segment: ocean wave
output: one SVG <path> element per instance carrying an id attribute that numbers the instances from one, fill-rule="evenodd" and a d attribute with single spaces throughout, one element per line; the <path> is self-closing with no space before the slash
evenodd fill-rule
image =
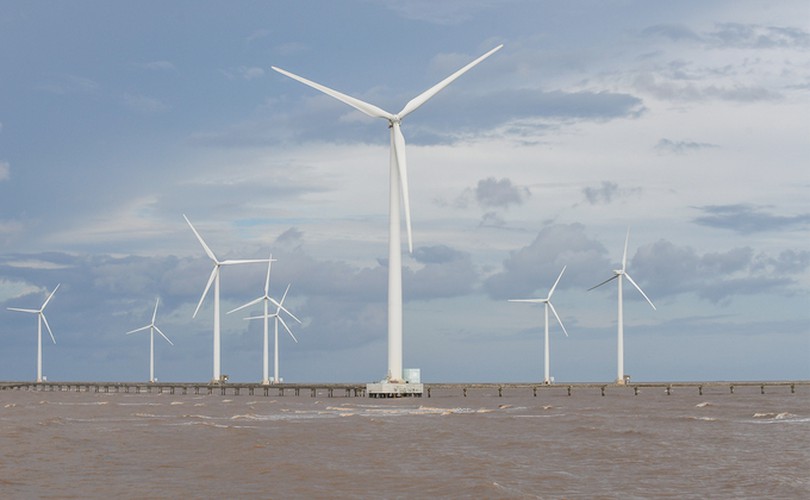
<path id="1" fill-rule="evenodd" d="M 110 403 L 108 401 L 90 402 L 60 402 L 58 401 L 54 402 L 45 400 L 41 400 L 39 404 L 55 405 L 64 406 L 95 406 L 106 405 Z"/>

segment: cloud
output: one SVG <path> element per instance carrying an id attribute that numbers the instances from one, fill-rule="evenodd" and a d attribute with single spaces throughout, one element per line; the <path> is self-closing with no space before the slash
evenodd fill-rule
<path id="1" fill-rule="evenodd" d="M 692 141 L 675 141 L 665 138 L 663 138 L 656 144 L 655 149 L 662 152 L 667 152 L 677 154 L 683 154 L 688 152 L 697 151 L 705 149 L 717 148 L 717 145 Z"/>
<path id="2" fill-rule="evenodd" d="M 794 48 L 801 49 L 810 47 L 810 33 L 802 29 L 793 27 L 767 26 L 755 24 L 729 23 L 717 23 L 713 30 L 709 30 L 699 33 L 681 24 L 660 24 L 648 27 L 641 32 L 644 37 L 662 37 L 676 42 L 687 41 L 698 42 L 706 48 L 740 48 L 773 49 Z"/>
<path id="3" fill-rule="evenodd" d="M 763 207 L 747 204 L 737 204 L 735 205 L 713 205 L 694 207 L 705 214 L 695 218 L 691 222 L 704 226 L 734 231 L 743 234 L 750 234 L 768 231 L 777 231 L 810 224 L 810 213 L 787 216 L 774 215 L 766 212 Z"/>
<path id="4" fill-rule="evenodd" d="M 227 78 L 232 80 L 237 78 L 249 81 L 263 77 L 265 74 L 265 70 L 260 67 L 252 66 L 251 67 L 245 66 L 241 66 L 234 69 L 224 70 L 222 72 Z"/>
<path id="5" fill-rule="evenodd" d="M 747 102 L 770 101 L 782 99 L 782 94 L 762 86 L 756 85 L 745 85 L 737 83 L 724 85 L 710 84 L 700 84 L 692 82 L 668 81 L 660 75 L 645 72 L 637 76 L 634 83 L 636 88 L 649 93 L 662 100 L 689 101 L 721 100 L 736 102 Z"/>
<path id="6" fill-rule="evenodd" d="M 172 62 L 164 60 L 160 60 L 156 61 L 151 61 L 140 63 L 133 63 L 132 65 L 136 68 L 143 69 L 151 71 L 174 71 L 176 68 Z"/>
<path id="7" fill-rule="evenodd" d="M 586 187 L 581 190 L 587 202 L 592 205 L 606 204 L 610 204 L 618 198 L 641 193 L 641 188 L 637 188 L 621 189 L 616 183 L 608 181 L 603 181 L 599 187 Z"/>
<path id="8" fill-rule="evenodd" d="M 478 203 L 483 207 L 492 207 L 507 208 L 511 205 L 521 205 L 527 197 L 531 196 L 530 190 L 526 187 L 513 185 L 510 179 L 504 178 L 497 180 L 493 177 L 480 180 L 475 190 L 475 197 Z"/>
<path id="9" fill-rule="evenodd" d="M 529 295 L 539 290 L 545 290 L 552 285 L 564 265 L 568 266 L 565 279 L 560 282 L 560 289 L 576 284 L 583 286 L 593 285 L 594 276 L 589 270 L 600 269 L 609 269 L 606 248 L 600 243 L 586 236 L 584 226 L 580 224 L 553 224 L 543 228 L 529 245 L 511 252 L 508 258 L 503 261 L 502 269 L 485 280 L 482 287 L 492 299 L 518 298 Z"/>
<path id="10" fill-rule="evenodd" d="M 415 0 L 404 2 L 393 0 L 385 0 L 384 5 L 405 19 L 414 20 L 440 25 L 457 25 L 469 20 L 483 11 L 491 10 L 504 6 L 504 1 L 488 0 L 449 0 L 438 2 L 427 0 Z"/>
<path id="11" fill-rule="evenodd" d="M 575 92 L 516 89 L 481 92 L 466 91 L 460 87 L 451 92 L 443 93 L 408 117 L 403 123 L 403 131 L 408 144 L 421 145 L 449 144 L 504 127 L 529 134 L 535 139 L 538 132 L 548 129 L 550 121 L 556 124 L 584 121 L 602 122 L 608 120 L 638 117 L 646 110 L 640 98 L 625 93 L 583 91 Z M 380 131 L 380 124 L 330 97 L 288 87 L 286 92 L 296 96 L 296 100 L 283 97 L 269 101 L 263 112 L 265 116 L 204 136 L 204 140 L 221 144 L 261 143 L 267 145 L 281 142 L 314 140 L 329 142 L 383 142 L 385 137 Z M 347 93 L 365 101 L 381 106 L 378 96 L 354 92 L 349 89 Z M 398 100 L 403 103 L 414 97 L 409 93 L 399 96 Z"/>
<path id="12" fill-rule="evenodd" d="M 724 252 L 708 252 L 701 255 L 690 247 L 676 245 L 666 240 L 660 240 L 653 244 L 640 247 L 627 267 L 633 277 L 642 277 L 649 287 L 646 291 L 660 297 L 689 293 L 714 303 L 727 303 L 733 296 L 767 293 L 779 293 L 786 295 L 793 293 L 792 287 L 796 282 L 794 277 L 810 268 L 810 251 L 783 251 L 776 257 L 756 253 L 749 247 L 734 248 Z"/>
<path id="13" fill-rule="evenodd" d="M 8 180 L 10 176 L 10 163 L 6 161 L 2 160 L 0 160 L 0 181 Z"/>
<path id="14" fill-rule="evenodd" d="M 444 245 L 421 247 L 414 251 L 414 259 L 423 264 L 423 268 L 417 271 L 405 270 L 403 278 L 404 292 L 409 300 L 429 300 L 467 295 L 473 291 L 478 279 L 478 274 L 473 264 L 469 254 Z"/>
<path id="15" fill-rule="evenodd" d="M 810 33 L 799 28 L 763 26 L 754 24 L 723 23 L 717 25 L 715 30 L 706 34 L 706 40 L 715 45 L 723 47 L 771 49 L 782 48 L 810 48 Z"/>
<path id="16" fill-rule="evenodd" d="M 250 80 L 258 78 L 264 76 L 265 72 L 262 68 L 258 67 L 238 67 L 238 73 L 246 80 Z"/>
<path id="17" fill-rule="evenodd" d="M 701 36 L 686 26 L 677 24 L 661 24 L 657 25 L 651 26 L 642 30 L 642 35 L 646 37 L 663 37 L 675 41 L 681 41 L 685 40 L 698 41 L 702 40 Z"/>
<path id="18" fill-rule="evenodd" d="M 90 79 L 73 75 L 59 75 L 53 77 L 50 81 L 38 84 L 36 88 L 42 91 L 59 95 L 86 93 L 95 93 L 100 87 L 96 82 Z"/>
<path id="19" fill-rule="evenodd" d="M 494 211 L 490 211 L 483 215 L 479 224 L 480 227 L 505 227 L 506 223 L 503 217 Z"/>
<path id="20" fill-rule="evenodd" d="M 289 42 L 280 44 L 274 47 L 274 51 L 281 56 L 291 56 L 303 53 L 309 48 L 306 44 L 298 42 Z"/>
<path id="21" fill-rule="evenodd" d="M 161 101 L 159 99 L 139 94 L 125 93 L 122 98 L 125 105 L 132 110 L 140 113 L 149 114 L 154 114 L 164 112 L 171 108 Z"/>

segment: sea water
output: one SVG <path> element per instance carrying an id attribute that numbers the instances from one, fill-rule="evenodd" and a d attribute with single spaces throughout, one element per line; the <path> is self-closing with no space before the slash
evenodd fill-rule
<path id="1" fill-rule="evenodd" d="M 468 398 L 455 391 L 432 391 L 432 397 L 383 400 L 358 397 L 292 396 L 287 397 L 53 392 L 10 390 L 0 392 L 0 498 L 391 498 L 810 498 L 810 396 L 798 390 L 793 395 L 788 388 L 772 388 L 767 394 L 739 389 L 734 393 L 697 394 L 685 389 L 668 396 L 663 390 L 617 391 L 580 390 L 569 396 L 562 392 L 487 394 L 471 392 Z"/>

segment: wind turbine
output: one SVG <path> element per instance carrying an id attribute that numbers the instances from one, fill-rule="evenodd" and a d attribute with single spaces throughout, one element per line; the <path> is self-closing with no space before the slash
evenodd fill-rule
<path id="1" fill-rule="evenodd" d="M 232 310 L 227 313 L 228 314 L 247 308 L 260 302 L 264 302 L 264 314 L 261 316 L 250 317 L 244 319 L 264 319 L 263 354 L 263 373 L 262 384 L 266 385 L 270 384 L 269 373 L 268 319 L 272 317 L 275 318 L 275 342 L 274 365 L 274 380 L 277 384 L 279 380 L 279 364 L 278 323 L 280 320 L 296 343 L 298 342 L 284 321 L 279 314 L 281 310 L 300 323 L 302 322 L 284 307 L 283 304 L 290 286 L 288 286 L 280 303 L 269 296 L 269 289 L 271 269 L 273 260 L 271 255 L 268 266 L 264 291 L 264 295 Z M 268 307 L 271 302 L 278 308 L 275 314 L 269 314 Z"/>
<path id="2" fill-rule="evenodd" d="M 551 301 L 551 297 L 567 266 L 564 266 L 556 281 L 550 290 L 547 297 L 543 299 L 509 299 L 510 302 L 540 303 L 544 304 L 545 322 L 544 364 L 544 384 L 550 384 L 551 380 L 549 370 L 549 361 L 550 357 L 549 352 L 549 308 L 556 318 L 566 336 L 568 336 L 567 332 Z"/>
<path id="3" fill-rule="evenodd" d="M 60 283 L 56 286 L 39 309 L 29 309 L 8 307 L 7 309 L 13 311 L 24 312 L 33 314 L 37 314 L 38 320 L 37 343 L 37 375 L 36 382 L 39 383 L 43 382 L 42 369 L 42 324 L 44 323 L 54 344 L 56 344 L 52 331 L 44 314 L 44 310 L 55 293 L 59 289 Z"/>
<path id="4" fill-rule="evenodd" d="M 149 329 L 150 331 L 150 374 L 149 383 L 155 383 L 156 381 L 154 374 L 154 332 L 157 331 L 170 345 L 174 346 L 170 339 L 155 325 L 159 301 L 160 298 L 156 299 L 156 303 L 150 324 L 134 330 L 127 332 L 126 335 L 132 334 Z"/>
<path id="5" fill-rule="evenodd" d="M 214 266 L 206 286 L 195 311 L 192 317 L 196 317 L 208 292 L 213 282 L 214 286 L 214 316 L 213 339 L 213 383 L 221 383 L 220 358 L 220 348 L 221 344 L 220 339 L 220 271 L 222 266 L 239 264 L 258 263 L 264 263 L 269 261 L 267 259 L 219 260 L 209 247 L 189 220 L 184 214 L 183 216 L 202 246 L 205 252 L 213 262 Z"/>
<path id="6" fill-rule="evenodd" d="M 268 269 L 264 295 L 228 312 L 228 314 L 241 310 L 261 302 L 264 304 L 264 313 L 260 316 L 253 316 L 245 318 L 245 320 L 264 319 L 263 354 L 263 375 L 262 384 L 266 385 L 270 384 L 268 365 L 268 319 L 273 317 L 275 322 L 274 339 L 274 383 L 279 383 L 279 352 L 278 325 L 280 321 L 284 327 L 295 342 L 298 343 L 297 339 L 294 335 L 281 315 L 282 311 L 288 315 L 300 324 L 301 322 L 296 316 L 283 306 L 283 304 L 291 285 L 289 283 L 280 302 L 269 296 L 269 288 L 270 266 L 268 264 Z M 271 314 L 269 312 L 269 302 L 276 306 L 276 312 Z"/>
<path id="7" fill-rule="evenodd" d="M 625 384 L 624 365 L 624 344 L 623 321 L 623 290 L 622 285 L 624 276 L 637 289 L 655 311 L 657 309 L 652 302 L 626 271 L 627 252 L 630 232 L 628 227 L 622 260 L 622 268 L 618 270 L 613 270 L 614 276 L 588 289 L 589 291 L 599 287 L 615 279 L 617 280 L 618 286 L 618 340 L 617 344 L 618 356 L 617 378 L 616 383 L 621 385 Z"/>
<path id="8" fill-rule="evenodd" d="M 409 252 L 413 252 L 405 145 L 405 140 L 400 128 L 402 120 L 455 80 L 498 50 L 504 45 L 499 45 L 473 61 L 407 103 L 398 114 L 393 114 L 378 107 L 319 84 L 274 66 L 271 68 L 278 72 L 324 93 L 372 117 L 387 120 L 390 131 L 389 218 L 388 341 L 388 373 L 386 378 L 388 382 L 399 383 L 403 382 L 402 371 L 402 321 L 402 280 L 400 210 L 400 198 L 404 209 Z"/>

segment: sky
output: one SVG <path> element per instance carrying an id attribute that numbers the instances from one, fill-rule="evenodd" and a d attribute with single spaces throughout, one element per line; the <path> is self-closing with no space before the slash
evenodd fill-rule
<path id="1" fill-rule="evenodd" d="M 50 380 L 125 381 L 148 380 L 149 334 L 124 335 L 149 322 L 157 296 L 161 301 L 156 323 L 176 345 L 156 339 L 156 376 L 163 381 L 209 381 L 212 373 L 212 296 L 192 319 L 212 265 L 182 216 L 187 215 L 219 259 L 275 258 L 269 294 L 277 298 L 292 284 L 285 304 L 303 323 L 289 323 L 299 342 L 280 336 L 280 373 L 286 382 L 372 382 L 387 372 L 388 126 L 270 69 L 275 65 L 395 113 L 411 99 L 496 45 L 505 46 L 402 121 L 407 147 L 414 253 L 404 252 L 404 368 L 421 368 L 422 382 L 535 382 L 543 378 L 543 311 L 541 305 L 510 303 L 509 298 L 544 298 L 563 267 L 567 266 L 552 299 L 570 336 L 551 320 L 551 374 L 558 381 L 613 381 L 616 376 L 616 282 L 587 292 L 620 268 L 625 237 L 629 228 L 627 271 L 657 306 L 654 311 L 630 285 L 624 290 L 625 372 L 637 381 L 810 379 L 810 6 L 807 2 L 697 1 L 680 2 L 471 0 L 244 2 L 52 2 L 11 0 L 0 6 L 0 380 L 33 380 L 36 375 L 36 317 L 5 308 L 38 308 L 57 284 L 62 284 L 45 311 L 57 343 L 44 342 L 44 373 Z M 222 316 L 222 371 L 234 382 L 261 380 L 262 322 L 244 320 L 240 313 Z M 221 297 L 223 313 L 262 295 L 266 266 L 255 264 L 223 268 Z"/>

